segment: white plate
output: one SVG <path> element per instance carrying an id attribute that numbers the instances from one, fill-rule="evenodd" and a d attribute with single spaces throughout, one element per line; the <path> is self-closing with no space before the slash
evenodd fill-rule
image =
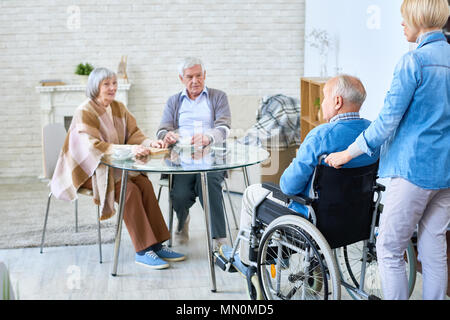
<path id="1" fill-rule="evenodd" d="M 115 154 L 117 153 L 112 154 L 112 159 L 121 161 L 126 160 L 132 159 L 133 157 L 133 153 L 131 152 L 127 153 L 123 153 Z"/>
<path id="2" fill-rule="evenodd" d="M 177 147 L 181 149 L 189 149 L 193 147 L 193 145 L 189 143 L 180 143 L 180 142 L 176 144 Z"/>

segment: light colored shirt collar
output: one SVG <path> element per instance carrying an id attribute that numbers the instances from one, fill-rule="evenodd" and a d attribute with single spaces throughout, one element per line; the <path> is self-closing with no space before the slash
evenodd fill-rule
<path id="1" fill-rule="evenodd" d="M 434 31 L 427 32 L 421 35 L 416 39 L 416 43 L 418 44 L 422 43 L 425 38 L 433 34 L 437 33 L 441 33 L 443 31 L 438 30 L 434 30 Z"/>
<path id="2" fill-rule="evenodd" d="M 339 114 L 331 118 L 329 122 L 330 123 L 341 120 L 352 120 L 361 119 L 360 116 L 359 112 L 349 112 L 347 113 Z"/>
<path id="3" fill-rule="evenodd" d="M 189 99 L 190 99 L 187 93 L 187 89 L 185 87 L 182 92 L 180 97 L 180 101 L 184 99 L 185 97 Z M 208 90 L 206 86 L 205 86 L 203 90 L 199 96 L 199 97 L 205 94 L 207 98 L 208 96 Z"/>

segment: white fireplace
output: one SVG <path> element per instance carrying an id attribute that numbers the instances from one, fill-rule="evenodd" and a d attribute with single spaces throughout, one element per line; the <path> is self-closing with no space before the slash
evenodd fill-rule
<path id="1" fill-rule="evenodd" d="M 36 91 L 40 93 L 41 128 L 50 123 L 60 123 L 64 124 L 67 130 L 70 125 L 72 117 L 76 108 L 88 98 L 85 96 L 86 85 L 61 85 L 59 86 L 40 86 L 36 87 Z M 128 105 L 128 93 L 131 86 L 130 82 L 125 84 L 119 84 L 116 96 L 116 100 Z"/>

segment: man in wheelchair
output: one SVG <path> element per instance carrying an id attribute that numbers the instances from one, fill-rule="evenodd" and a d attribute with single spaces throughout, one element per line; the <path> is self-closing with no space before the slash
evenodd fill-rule
<path id="1" fill-rule="evenodd" d="M 311 202 L 303 201 L 315 197 L 309 194 L 316 170 L 322 155 L 341 150 L 354 141 L 356 137 L 370 125 L 370 121 L 360 118 L 359 111 L 366 97 L 366 92 L 364 86 L 358 78 L 347 75 L 340 75 L 327 81 L 323 89 L 324 99 L 321 104 L 324 119 L 328 122 L 317 127 L 308 134 L 302 143 L 296 156 L 281 177 L 279 189 L 276 185 L 262 187 L 261 183 L 252 185 L 245 190 L 243 197 L 238 239 L 243 239 L 244 230 L 255 230 L 256 215 L 261 220 L 265 219 L 260 211 L 271 211 L 272 217 L 266 218 L 265 225 L 270 224 L 270 219 L 282 215 L 289 215 L 292 210 L 299 215 L 314 222 L 313 212 L 308 212 Z M 232 263 L 235 269 L 246 275 L 250 287 L 251 274 L 249 277 L 250 266 L 255 266 L 256 253 L 250 249 L 250 243 L 255 248 L 255 239 L 250 238 L 245 241 L 239 241 L 239 250 L 235 247 L 222 246 L 219 251 L 221 256 Z M 344 168 L 371 167 L 370 176 L 368 183 L 370 190 L 365 203 L 368 204 L 365 224 L 370 225 L 373 196 L 372 187 L 376 177 L 379 152 L 370 157 L 365 154 L 353 159 Z M 337 201 L 347 201 L 343 196 L 342 191 L 337 188 L 336 193 Z M 259 210 L 269 199 L 273 203 L 270 210 Z M 326 218 L 332 229 L 340 217 Z M 300 273 L 296 274 L 292 273 L 289 282 L 293 283 L 302 277 Z M 349 187 L 355 189 L 366 188 L 367 182 L 363 184 L 356 184 Z M 341 245 L 340 239 L 332 244 L 330 248 L 335 248 Z M 347 231 L 334 230 L 338 238 Z M 366 239 L 366 230 L 357 240 Z M 300 195 L 304 198 L 297 198 L 299 202 L 295 201 L 296 195 Z M 277 272 L 273 269 L 270 273 L 274 276 Z M 290 202 L 286 195 L 292 196 Z M 274 250 L 274 246 L 265 250 Z M 252 284 L 257 287 L 256 280 Z M 357 235 L 350 235 L 356 239 Z M 355 225 L 361 224 L 358 220 Z M 346 171 L 340 168 L 340 172 Z M 323 235 L 329 241 L 326 234 Z M 282 254 L 283 258 L 288 255 Z"/>
<path id="2" fill-rule="evenodd" d="M 319 157 L 324 154 L 328 154 L 344 148 L 350 143 L 363 131 L 370 125 L 370 121 L 359 117 L 359 112 L 366 97 L 366 92 L 364 86 L 358 78 L 346 75 L 340 75 L 329 80 L 323 88 L 324 98 L 321 105 L 324 119 L 329 123 L 321 125 L 310 131 L 300 146 L 296 156 L 280 178 L 280 190 L 287 195 L 300 195 L 312 196 L 308 194 L 313 178 L 314 169 L 318 165 Z M 252 220 L 253 209 L 268 196 L 277 201 L 279 201 L 270 196 L 270 191 L 264 188 L 259 184 L 248 186 L 243 195 L 240 228 L 249 228 Z M 352 160 L 346 167 L 363 167 L 377 162 L 379 154 L 370 157 L 365 154 Z M 297 202 L 292 201 L 288 207 L 308 218 L 308 211 L 307 207 Z M 241 261 L 249 265 L 248 254 L 248 243 L 241 240 L 240 255 Z"/>

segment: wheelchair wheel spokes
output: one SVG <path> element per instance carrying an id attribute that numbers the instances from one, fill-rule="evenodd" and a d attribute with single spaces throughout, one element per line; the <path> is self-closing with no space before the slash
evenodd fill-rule
<path id="1" fill-rule="evenodd" d="M 316 248 L 314 241 L 304 233 L 303 233 L 299 227 L 291 225 L 284 225 L 280 226 L 276 226 L 266 233 L 261 242 L 258 257 L 258 273 L 265 296 L 269 299 L 281 299 L 285 300 L 298 299 L 304 300 L 317 299 L 328 299 L 329 294 L 327 278 L 328 278 L 326 265 L 322 261 L 321 255 Z"/>
<path id="2" fill-rule="evenodd" d="M 361 274 L 363 268 L 364 240 L 356 243 L 336 249 L 336 257 L 342 280 L 358 289 L 364 290 L 369 295 L 373 295 L 382 298 L 382 292 L 380 279 L 378 271 L 378 266 L 376 258 L 375 248 L 369 244 L 366 250 L 366 261 L 364 273 L 364 288 L 360 288 Z M 360 297 L 356 296 L 355 290 L 347 289 L 348 292 L 352 298 L 357 299 Z"/>
<path id="3" fill-rule="evenodd" d="M 338 267 L 341 275 L 342 281 L 364 291 L 367 295 L 373 295 L 382 298 L 382 290 L 380 277 L 379 275 L 375 244 L 368 244 L 366 251 L 366 263 L 364 272 L 364 288 L 359 288 L 361 279 L 361 274 L 363 263 L 364 241 L 361 241 L 335 250 Z M 410 296 L 414 288 L 416 276 L 416 262 L 413 248 L 411 243 L 410 243 L 404 255 Z M 353 299 L 359 298 L 353 289 L 346 289 Z"/>

